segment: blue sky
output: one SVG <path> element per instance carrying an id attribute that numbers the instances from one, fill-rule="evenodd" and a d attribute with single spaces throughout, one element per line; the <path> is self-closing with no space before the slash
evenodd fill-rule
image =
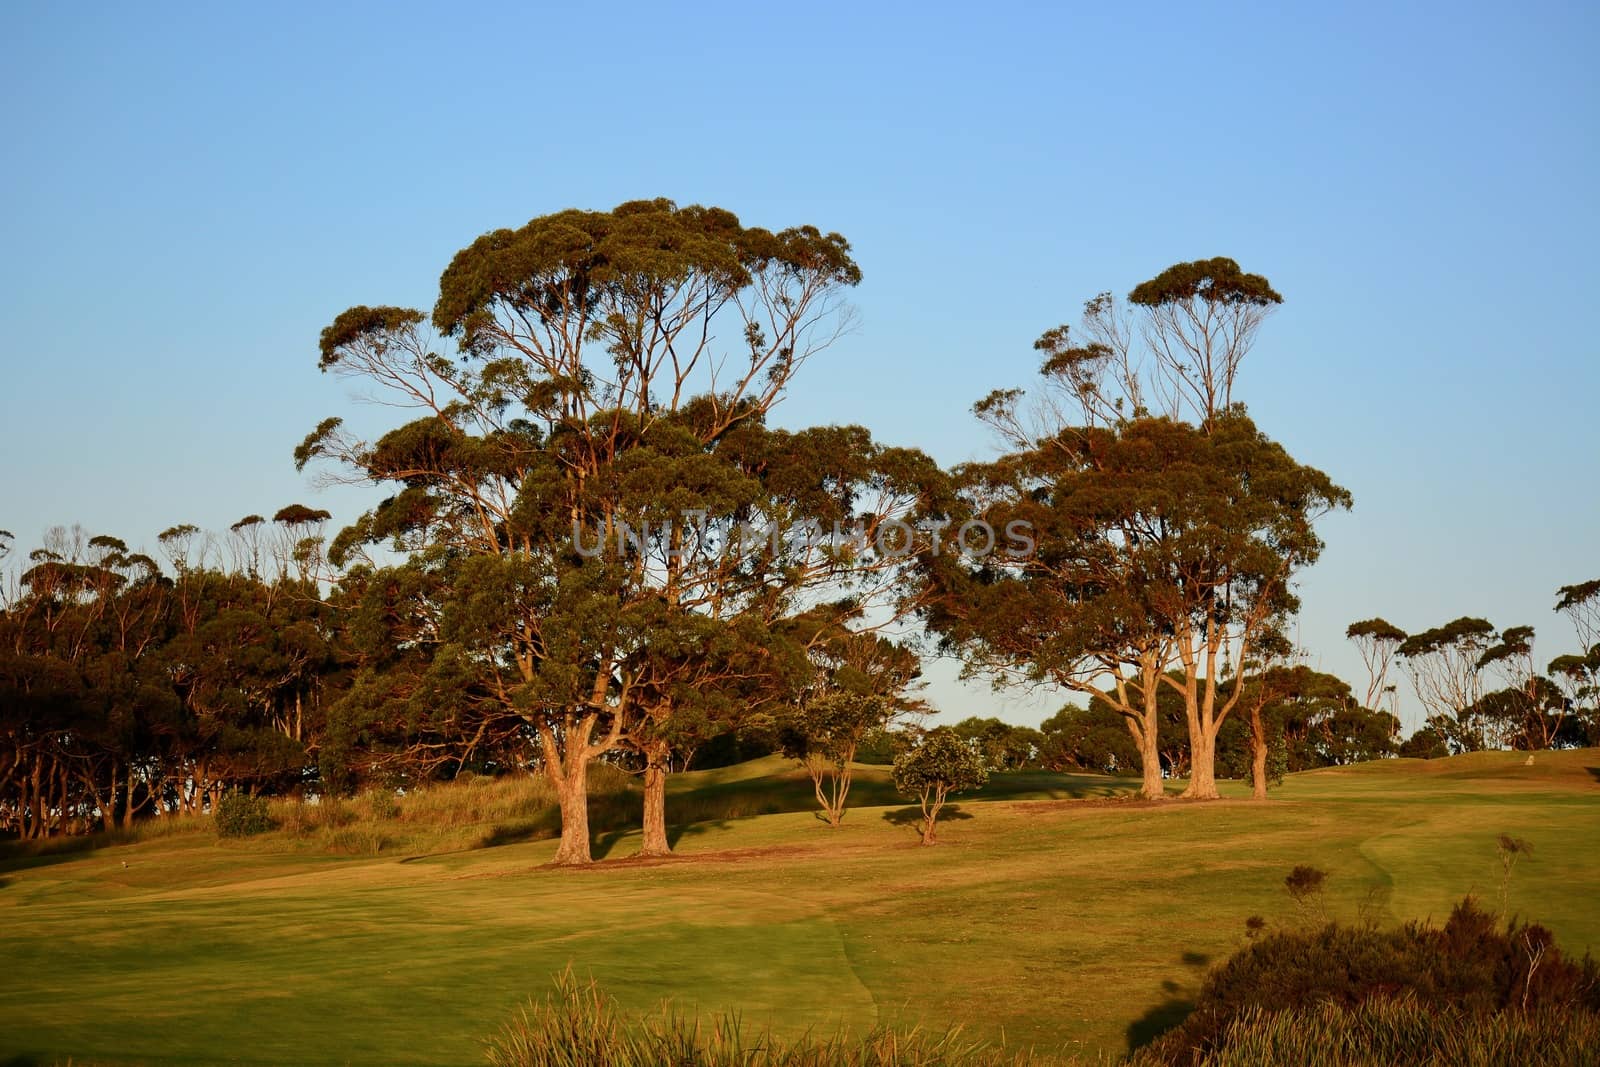
<path id="1" fill-rule="evenodd" d="M 215 527 L 298 500 L 353 515 L 356 497 L 314 490 L 291 468 L 290 449 L 321 416 L 350 410 L 345 386 L 315 370 L 317 331 L 351 303 L 430 304 L 439 271 L 476 234 L 558 209 L 655 196 L 727 206 L 753 225 L 813 223 L 849 236 L 864 270 L 858 331 L 805 370 L 780 413 L 784 423 L 856 422 L 949 463 L 986 454 L 991 441 L 967 414 L 973 399 L 1034 377 L 1033 339 L 1102 288 L 1123 291 L 1175 261 L 1225 254 L 1268 276 L 1288 301 L 1265 329 L 1238 388 L 1263 428 L 1354 491 L 1356 510 L 1326 522 L 1326 557 L 1305 579 L 1302 638 L 1319 664 L 1354 679 L 1360 667 L 1341 637 L 1348 621 L 1378 613 L 1414 630 L 1467 613 L 1540 628 L 1542 657 L 1568 650 L 1570 630 L 1550 612 L 1555 586 L 1600 575 L 1595 306 L 1600 85 L 1593 72 L 1600 20 L 1594 5 L 1139 6 L 1131 10 L 910 5 L 492 7 L 75 5 L 11 7 L 1 49 L 0 406 L 8 452 L 0 472 L 0 525 L 31 546 L 49 525 L 75 522 L 143 544 L 176 521 Z M 931 694 L 949 716 L 995 712 L 1029 722 L 1056 703 L 959 688 L 939 666 Z"/>

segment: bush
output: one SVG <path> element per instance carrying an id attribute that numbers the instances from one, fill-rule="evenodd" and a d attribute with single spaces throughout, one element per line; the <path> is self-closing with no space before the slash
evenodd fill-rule
<path id="1" fill-rule="evenodd" d="M 274 826 L 269 814 L 267 797 L 244 794 L 235 790 L 227 792 L 218 802 L 215 814 L 216 829 L 219 836 L 225 838 L 245 837 L 270 831 Z"/>
<path id="2" fill-rule="evenodd" d="M 1391 931 L 1331 924 L 1312 931 L 1270 933 L 1242 950 L 1207 975 L 1193 1012 L 1179 1027 L 1158 1039 L 1151 1049 L 1156 1062 L 1176 1064 L 1212 1063 L 1204 1057 L 1226 1046 L 1229 1028 L 1260 1015 L 1283 1010 L 1309 1012 L 1324 1003 L 1353 1010 L 1378 1000 L 1407 1000 L 1426 1013 L 1463 1012 L 1480 1021 L 1500 1013 L 1559 1016 L 1600 1012 L 1600 971 L 1588 956 L 1578 961 L 1564 956 L 1548 930 L 1538 925 L 1501 927 L 1470 898 L 1459 903 L 1442 929 L 1415 922 Z"/>
<path id="3" fill-rule="evenodd" d="M 1458 1067 L 1579 1067 L 1600 1062 L 1600 1014 L 1563 1009 L 1477 1015 L 1456 1009 L 1429 1009 L 1408 998 L 1396 1000 L 1371 1000 L 1353 1008 L 1325 1002 L 1304 1010 L 1271 1012 L 1252 1009 L 1230 1023 L 1217 1048 L 1194 1061 L 1196 1067 L 1277 1067 L 1287 1064 L 1315 1064 L 1319 1067 Z M 1161 1063 L 1146 1053 L 1132 1058 L 1135 1064 Z"/>
<path id="4" fill-rule="evenodd" d="M 392 789 L 379 789 L 370 794 L 369 801 L 370 809 L 374 818 L 381 820 L 393 820 L 399 816 L 399 803 Z"/>

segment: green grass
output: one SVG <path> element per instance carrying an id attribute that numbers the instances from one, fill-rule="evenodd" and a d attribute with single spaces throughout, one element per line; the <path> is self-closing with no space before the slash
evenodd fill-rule
<path id="1" fill-rule="evenodd" d="M 1384 918 L 1442 917 L 1469 890 L 1494 904 L 1500 882 L 1493 837 L 1502 830 L 1533 841 L 1537 851 L 1515 871 L 1511 910 L 1549 925 L 1567 948 L 1600 948 L 1600 751 L 1539 755 L 1488 754 L 1435 762 L 1399 761 L 1292 776 L 1265 806 L 1234 798 L 1211 804 L 1092 802 L 1130 790 L 1129 780 L 1042 774 L 997 775 L 982 795 L 962 800 L 934 849 L 919 848 L 882 768 L 862 768 L 844 829 L 831 831 L 809 814 L 810 783 L 778 759 L 678 776 L 671 782 L 679 859 L 631 863 L 637 835 L 607 824 L 596 835 L 608 862 L 580 871 L 542 869 L 554 851 L 538 782 L 475 782 L 400 799 L 398 817 L 379 819 L 357 799 L 342 816 L 246 840 L 222 842 L 196 827 L 91 850 L 16 849 L 0 865 L 0 1055 L 112 1063 L 456 1064 L 482 1062 L 484 1041 L 564 968 L 598 979 L 630 1011 L 649 1011 L 662 999 L 739 1012 L 748 1025 L 790 1033 L 917 1023 L 1019 1048 L 1118 1053 L 1179 1013 L 1207 964 L 1239 946 L 1246 915 L 1297 922 L 1281 878 L 1298 862 L 1329 870 L 1329 912 L 1352 918 L 1364 903 Z M 636 818 L 633 784 L 616 779 L 597 803 L 609 819 Z"/>

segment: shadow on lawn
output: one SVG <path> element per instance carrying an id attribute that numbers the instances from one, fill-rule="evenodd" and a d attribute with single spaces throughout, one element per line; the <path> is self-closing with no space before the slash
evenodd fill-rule
<path id="1" fill-rule="evenodd" d="M 1585 770 L 1598 781 L 1600 781 L 1600 767 L 1586 767 Z"/>
<path id="2" fill-rule="evenodd" d="M 884 812 L 883 819 L 892 825 L 907 828 L 920 835 L 923 816 L 919 805 Z M 959 805 L 951 804 L 942 809 L 938 817 L 938 822 L 942 824 L 947 822 L 971 820 L 976 817 Z"/>
<path id="3" fill-rule="evenodd" d="M 1130 1054 L 1147 1046 L 1162 1035 L 1183 1023 L 1197 1006 L 1193 997 L 1198 990 L 1169 979 L 1162 983 L 1165 999 L 1153 1006 L 1126 1028 L 1127 1049 Z M 1196 976 L 1196 987 L 1204 969 L 1210 964 L 1212 957 L 1205 953 L 1186 951 L 1178 958 L 1182 964 L 1201 973 Z"/>
<path id="4" fill-rule="evenodd" d="M 58 837 L 27 841 L 12 840 L 0 842 L 0 871 L 13 872 L 68 862 L 99 849 L 125 843 L 118 834 L 94 834 L 94 835 Z M 5 1061 L 0 1061 L 0 1067 L 6 1067 Z"/>
<path id="5" fill-rule="evenodd" d="M 591 834 L 591 854 L 595 861 L 606 859 L 622 838 L 639 833 L 637 827 L 623 826 L 601 833 Z M 676 849 L 680 841 L 687 835 L 697 835 L 728 828 L 728 820 L 710 820 L 701 822 L 672 824 L 666 829 L 669 848 Z"/>

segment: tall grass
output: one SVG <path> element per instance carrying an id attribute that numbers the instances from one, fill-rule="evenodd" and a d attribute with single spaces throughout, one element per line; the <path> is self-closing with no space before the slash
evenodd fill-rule
<path id="1" fill-rule="evenodd" d="M 391 790 L 372 790 L 351 798 L 277 799 L 270 810 L 286 845 L 338 854 L 412 853 L 426 851 L 456 851 L 559 836 L 560 824 L 558 797 L 553 785 L 541 774 L 514 773 L 495 777 L 465 775 L 453 781 L 414 787 L 401 795 Z M 638 824 L 640 805 L 638 783 L 632 774 L 602 763 L 590 770 L 590 818 L 592 831 L 605 832 Z"/>
<path id="2" fill-rule="evenodd" d="M 1204 1052 L 1146 1049 L 1120 1060 L 1007 1049 L 964 1040 L 958 1028 L 943 1031 L 879 1028 L 858 1037 L 845 1032 L 784 1040 L 767 1029 L 747 1030 L 737 1015 L 685 1013 L 668 1002 L 651 1015 L 631 1017 L 593 981 L 579 982 L 569 970 L 555 979 L 553 991 L 527 1005 L 488 1045 L 487 1056 L 493 1067 L 1082 1067 L 1119 1062 L 1135 1067 L 1181 1064 L 1187 1067 L 1376 1067 L 1587 1067 L 1600 1062 L 1600 1015 L 1572 1007 L 1525 1012 L 1475 1012 L 1427 1007 L 1409 996 L 1371 1000 L 1350 1008 L 1327 1000 L 1307 1009 L 1272 1011 L 1257 1008 L 1233 1018 L 1216 1047 Z"/>
<path id="3" fill-rule="evenodd" d="M 859 1037 L 843 1033 L 784 1041 L 765 1029 L 747 1032 L 737 1015 L 688 1015 L 668 1003 L 652 1016 L 631 1020 L 595 982 L 579 983 L 570 970 L 557 978 L 554 989 L 541 1001 L 532 1001 L 489 1045 L 488 1060 L 497 1067 L 1023 1067 L 1047 1062 L 964 1040 L 957 1029 L 939 1033 L 881 1028 Z"/>
<path id="4" fill-rule="evenodd" d="M 1411 998 L 1370 1000 L 1352 1008 L 1326 1002 L 1304 1011 L 1265 1012 L 1257 1009 L 1235 1020 L 1228 1028 L 1221 1047 L 1201 1058 L 1184 1061 L 1196 1067 L 1279 1067 L 1289 1064 L 1348 1067 L 1577 1067 L 1600 1063 L 1600 1014 L 1573 1010 L 1479 1013 L 1424 1007 Z"/>

